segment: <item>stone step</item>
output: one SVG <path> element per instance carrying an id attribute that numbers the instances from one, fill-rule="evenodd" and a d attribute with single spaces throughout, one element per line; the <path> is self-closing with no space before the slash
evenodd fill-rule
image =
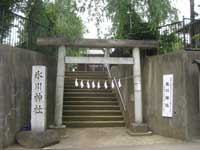
<path id="1" fill-rule="evenodd" d="M 68 90 L 69 89 L 78 89 L 79 90 L 84 89 L 88 89 L 85 85 L 84 88 L 82 88 L 79 86 L 80 87 L 75 87 L 75 85 L 73 84 L 69 85 L 64 85 L 64 89 Z M 102 85 L 100 89 L 97 89 L 97 87 L 94 89 L 98 90 L 112 90 L 110 86 L 109 85 L 107 89 L 105 89 L 104 85 Z"/>
<path id="2" fill-rule="evenodd" d="M 75 127 L 73 128 L 79 127 L 77 128 L 86 127 L 121 127 L 125 126 L 125 125 L 124 121 L 66 121 L 68 122 L 63 122 L 64 125 L 66 125 L 66 127 Z"/>
<path id="3" fill-rule="evenodd" d="M 100 83 L 104 83 L 105 81 L 105 80 L 109 83 L 112 81 L 107 79 L 109 78 L 107 77 L 104 79 L 103 80 L 100 76 L 100 78 L 96 78 L 92 79 L 88 78 L 84 79 L 85 78 L 77 78 L 79 83 L 82 79 L 84 84 L 85 83 L 88 81 L 90 82 L 90 83 L 94 81 L 96 84 L 99 80 Z M 65 78 L 64 82 L 65 80 L 65 83 L 72 83 L 70 82 L 74 83 L 76 78 L 71 79 L 73 78 L 69 79 Z"/>
<path id="4" fill-rule="evenodd" d="M 65 85 L 64 88 L 65 90 L 72 89 L 83 90 L 81 89 L 85 90 L 89 90 L 88 89 L 85 85 L 82 89 L 79 85 L 79 87 L 75 87 L 75 85 Z M 97 86 L 94 90 L 99 90 L 99 91 L 102 90 L 106 90 L 111 91 L 112 89 L 109 85 L 107 89 L 103 86 L 105 85 L 103 85 L 98 89 L 97 88 Z M 89 91 L 91 89 L 90 87 Z"/>
<path id="5" fill-rule="evenodd" d="M 93 78 L 95 79 L 87 78 L 77 78 L 79 83 L 82 79 L 84 84 L 85 83 L 89 80 L 89 81 L 91 84 L 94 80 L 95 84 L 99 81 L 100 83 L 104 83 L 105 81 L 105 80 L 109 83 L 112 81 L 108 80 L 107 76 L 105 79 L 103 78 L 104 79 L 100 78 Z M 67 83 L 74 83 L 75 81 L 75 79 L 71 79 L 65 78 L 64 82 Z"/>
<path id="6" fill-rule="evenodd" d="M 65 80 L 64 85 L 67 86 L 68 85 L 75 86 L 75 81 L 73 82 L 66 82 Z M 102 82 L 100 82 L 100 86 L 102 87 L 103 86 L 104 88 L 104 81 Z M 85 87 L 86 87 L 87 83 L 87 81 L 85 82 L 83 82 Z M 111 86 L 110 83 L 107 82 L 107 86 L 111 87 L 109 86 Z M 90 81 L 90 86 L 92 86 L 91 82 Z M 97 86 L 97 83 L 94 84 Z M 79 83 L 80 85 L 80 82 Z"/>
<path id="7" fill-rule="evenodd" d="M 108 86 L 108 89 L 105 89 L 104 84 L 105 80 L 108 80 L 108 75 L 103 72 L 66 72 L 65 76 L 64 89 L 63 115 L 63 124 L 69 127 L 120 127 L 125 126 L 124 120 L 115 94 L 110 86 L 110 82 L 107 82 Z M 90 80 L 90 86 L 94 79 L 96 86 L 98 81 L 100 81 L 101 89 L 94 88 L 87 89 L 87 80 Z M 75 81 L 76 77 L 80 84 L 80 80 L 84 80 L 84 88 L 75 87 Z"/>
<path id="8" fill-rule="evenodd" d="M 100 73 L 107 74 L 107 72 L 105 71 L 67 71 L 66 69 L 66 73 L 73 73 L 71 74 L 76 73 L 80 73 L 78 74 L 83 73 Z"/>
<path id="9" fill-rule="evenodd" d="M 64 96 L 75 97 L 80 97 L 84 96 L 85 98 L 85 96 L 90 97 L 115 97 L 115 94 L 111 92 L 64 92 Z"/>
<path id="10" fill-rule="evenodd" d="M 89 81 L 94 80 L 96 81 L 101 80 L 99 81 L 104 80 L 108 80 L 108 76 L 83 76 L 79 75 L 81 76 L 65 76 L 64 80 L 65 78 L 65 81 L 74 81 L 75 79 L 82 80 L 91 80 Z"/>
<path id="11" fill-rule="evenodd" d="M 118 105 L 118 102 L 116 101 L 64 101 L 64 105 Z"/>
<path id="12" fill-rule="evenodd" d="M 65 96 L 64 99 L 64 101 L 116 101 L 118 100 L 114 97 L 76 97 L 72 96 L 74 97 L 70 96 Z"/>
<path id="13" fill-rule="evenodd" d="M 123 113 L 119 110 L 63 110 L 63 116 L 70 115 L 86 116 L 121 116 L 122 114 Z"/>
<path id="14" fill-rule="evenodd" d="M 65 75 L 69 76 L 73 76 L 77 75 L 75 76 L 83 75 L 87 76 L 91 75 L 95 76 L 99 75 L 103 75 L 106 76 L 107 74 L 107 72 L 86 72 L 78 71 L 76 72 L 65 72 Z"/>
<path id="15" fill-rule="evenodd" d="M 93 89 L 83 89 L 79 88 L 81 89 L 64 89 L 64 92 L 113 92 L 112 89 L 95 89 L 97 88 Z"/>
<path id="16" fill-rule="evenodd" d="M 64 122 L 71 121 L 123 121 L 123 116 L 63 116 L 63 120 Z"/>
<path id="17" fill-rule="evenodd" d="M 63 105 L 63 109 L 66 110 L 120 110 L 120 107 L 117 105 Z"/>

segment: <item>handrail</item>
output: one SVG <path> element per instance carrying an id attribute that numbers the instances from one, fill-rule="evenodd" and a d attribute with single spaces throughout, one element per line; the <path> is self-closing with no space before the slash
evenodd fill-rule
<path id="1" fill-rule="evenodd" d="M 114 84 L 116 88 L 120 98 L 120 100 L 122 104 L 124 111 L 126 111 L 126 106 L 125 106 L 123 97 L 118 85 L 115 77 L 113 79 L 111 73 L 109 69 L 108 64 L 106 67 L 109 77 L 109 78 L 114 80 Z"/>

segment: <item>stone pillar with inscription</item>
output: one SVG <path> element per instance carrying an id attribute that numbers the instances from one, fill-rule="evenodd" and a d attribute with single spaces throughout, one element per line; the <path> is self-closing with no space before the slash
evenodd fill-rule
<path id="1" fill-rule="evenodd" d="M 17 143 L 26 148 L 43 148 L 46 146 L 52 145 L 58 143 L 60 139 L 60 137 L 57 131 L 50 129 L 52 130 L 47 129 L 46 125 L 47 107 L 47 68 L 44 66 L 32 66 L 32 86 L 31 107 L 31 131 L 21 131 L 16 134 L 16 137 Z"/>
<path id="2" fill-rule="evenodd" d="M 31 108 L 31 127 L 32 131 L 38 132 L 42 132 L 46 130 L 46 116 L 47 106 L 46 97 L 47 77 L 47 68 L 44 66 L 33 66 L 32 69 L 32 89 Z"/>

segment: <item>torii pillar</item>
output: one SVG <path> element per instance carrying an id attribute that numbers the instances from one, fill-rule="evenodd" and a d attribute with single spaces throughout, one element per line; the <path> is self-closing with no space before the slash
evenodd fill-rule
<path id="1" fill-rule="evenodd" d="M 130 129 L 128 131 L 129 134 L 132 135 L 147 135 L 152 133 L 153 132 L 148 132 L 148 128 L 147 124 L 144 124 L 143 121 L 143 114 L 142 97 L 142 91 L 141 74 L 141 69 L 140 54 L 140 50 L 139 48 L 135 48 L 132 50 L 133 62 L 134 60 L 133 69 L 133 76 L 134 94 L 134 108 L 132 105 L 132 109 L 134 109 L 135 115 L 134 122 L 131 122 Z"/>
<path id="2" fill-rule="evenodd" d="M 64 85 L 65 69 L 65 62 L 66 50 L 65 46 L 59 46 L 58 51 L 57 69 L 56 85 L 56 89 L 55 104 L 55 117 L 54 115 L 55 128 L 65 128 L 65 127 L 62 123 L 63 104 L 64 90 Z"/>

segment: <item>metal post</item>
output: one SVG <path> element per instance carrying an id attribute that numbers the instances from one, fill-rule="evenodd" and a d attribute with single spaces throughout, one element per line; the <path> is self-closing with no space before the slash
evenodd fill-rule
<path id="1" fill-rule="evenodd" d="M 55 124 L 57 128 L 63 128 L 64 126 L 62 124 L 62 120 L 63 104 L 64 87 L 65 65 L 65 60 L 64 62 L 65 58 L 66 52 L 65 46 L 60 46 L 58 50 L 58 54 L 57 71 L 56 88 L 55 106 Z"/>
<path id="2" fill-rule="evenodd" d="M 141 124 L 143 123 L 142 104 L 142 96 L 141 79 L 141 72 L 140 57 L 140 53 L 139 48 L 134 48 L 132 52 L 133 52 L 134 65 L 133 66 L 133 71 L 134 77 L 133 75 L 134 81 L 134 93 L 135 109 L 135 123 L 137 124 Z"/>

